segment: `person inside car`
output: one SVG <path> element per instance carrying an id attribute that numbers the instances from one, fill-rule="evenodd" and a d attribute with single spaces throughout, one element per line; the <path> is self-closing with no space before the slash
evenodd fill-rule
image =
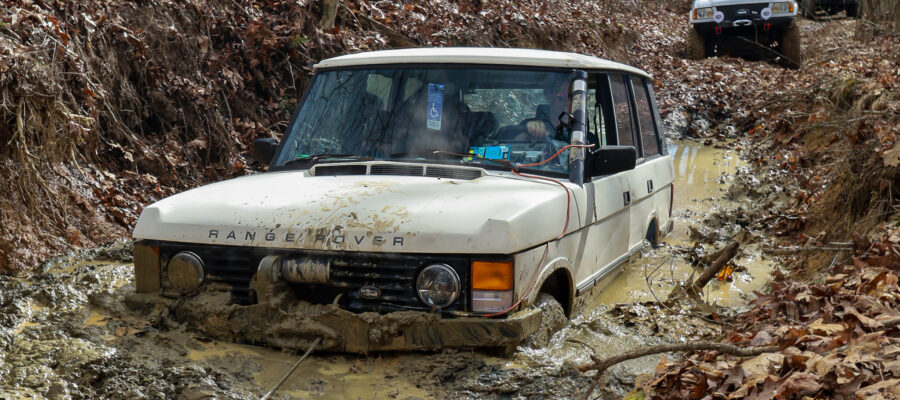
<path id="1" fill-rule="evenodd" d="M 568 112 L 569 106 L 569 94 L 568 90 L 569 82 L 566 80 L 547 82 L 543 88 L 543 94 L 547 103 L 539 105 L 536 110 L 534 118 L 528 119 L 522 122 L 526 130 L 518 135 L 514 140 L 542 140 L 546 138 L 552 138 L 559 130 L 562 123 L 558 117 L 564 112 Z"/>

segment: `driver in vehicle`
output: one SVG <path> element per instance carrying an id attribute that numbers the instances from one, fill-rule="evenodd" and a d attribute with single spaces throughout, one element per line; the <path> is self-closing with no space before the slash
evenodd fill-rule
<path id="1" fill-rule="evenodd" d="M 515 140 L 542 140 L 548 137 L 552 137 L 558 130 L 561 123 L 558 117 L 564 112 L 568 112 L 569 106 L 569 95 L 568 90 L 569 82 L 566 80 L 553 80 L 546 83 L 543 88 L 543 95 L 546 101 L 545 104 L 538 105 L 535 114 L 535 118 L 522 121 L 525 126 L 525 131 L 517 136 Z"/>

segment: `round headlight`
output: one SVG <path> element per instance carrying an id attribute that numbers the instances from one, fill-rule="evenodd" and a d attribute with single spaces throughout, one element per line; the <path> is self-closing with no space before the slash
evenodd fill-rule
<path id="1" fill-rule="evenodd" d="M 194 253 L 185 251 L 176 254 L 167 262 L 167 277 L 172 286 L 179 290 L 182 293 L 192 293 L 198 290 L 204 279 L 204 269 L 202 260 Z"/>
<path id="2" fill-rule="evenodd" d="M 446 307 L 453 303 L 457 298 L 460 292 L 461 288 L 460 280 L 456 272 L 448 264 L 433 264 L 424 268 L 419 274 L 416 281 L 416 290 L 421 301 L 427 305 L 433 307 Z"/>

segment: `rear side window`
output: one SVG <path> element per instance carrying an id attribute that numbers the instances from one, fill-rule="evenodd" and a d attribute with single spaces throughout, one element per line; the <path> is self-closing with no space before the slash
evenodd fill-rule
<path id="1" fill-rule="evenodd" d="M 633 137 L 631 110 L 625 78 L 623 75 L 610 75 L 613 98 L 613 103 L 616 120 L 618 144 L 625 146 L 634 146 L 635 144 Z"/>
<path id="2" fill-rule="evenodd" d="M 635 102 L 637 109 L 637 113 L 640 133 L 643 151 L 643 156 L 647 157 L 659 154 L 659 149 L 653 115 L 649 98 L 645 84 L 642 79 L 637 78 L 633 78 L 633 83 Z"/>

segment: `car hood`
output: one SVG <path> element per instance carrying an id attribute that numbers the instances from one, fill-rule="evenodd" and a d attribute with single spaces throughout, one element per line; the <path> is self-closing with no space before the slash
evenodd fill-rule
<path id="1" fill-rule="evenodd" d="M 562 231 L 566 216 L 566 191 L 555 183 L 518 177 L 511 174 L 487 175 L 471 180 L 402 176 L 310 176 L 306 171 L 288 171 L 251 175 L 204 186 L 169 197 L 146 207 L 142 212 L 133 233 L 135 239 L 294 249 L 429 253 L 460 253 L 511 254 L 555 238 Z M 568 231 L 576 229 L 577 221 L 573 214 Z"/>

